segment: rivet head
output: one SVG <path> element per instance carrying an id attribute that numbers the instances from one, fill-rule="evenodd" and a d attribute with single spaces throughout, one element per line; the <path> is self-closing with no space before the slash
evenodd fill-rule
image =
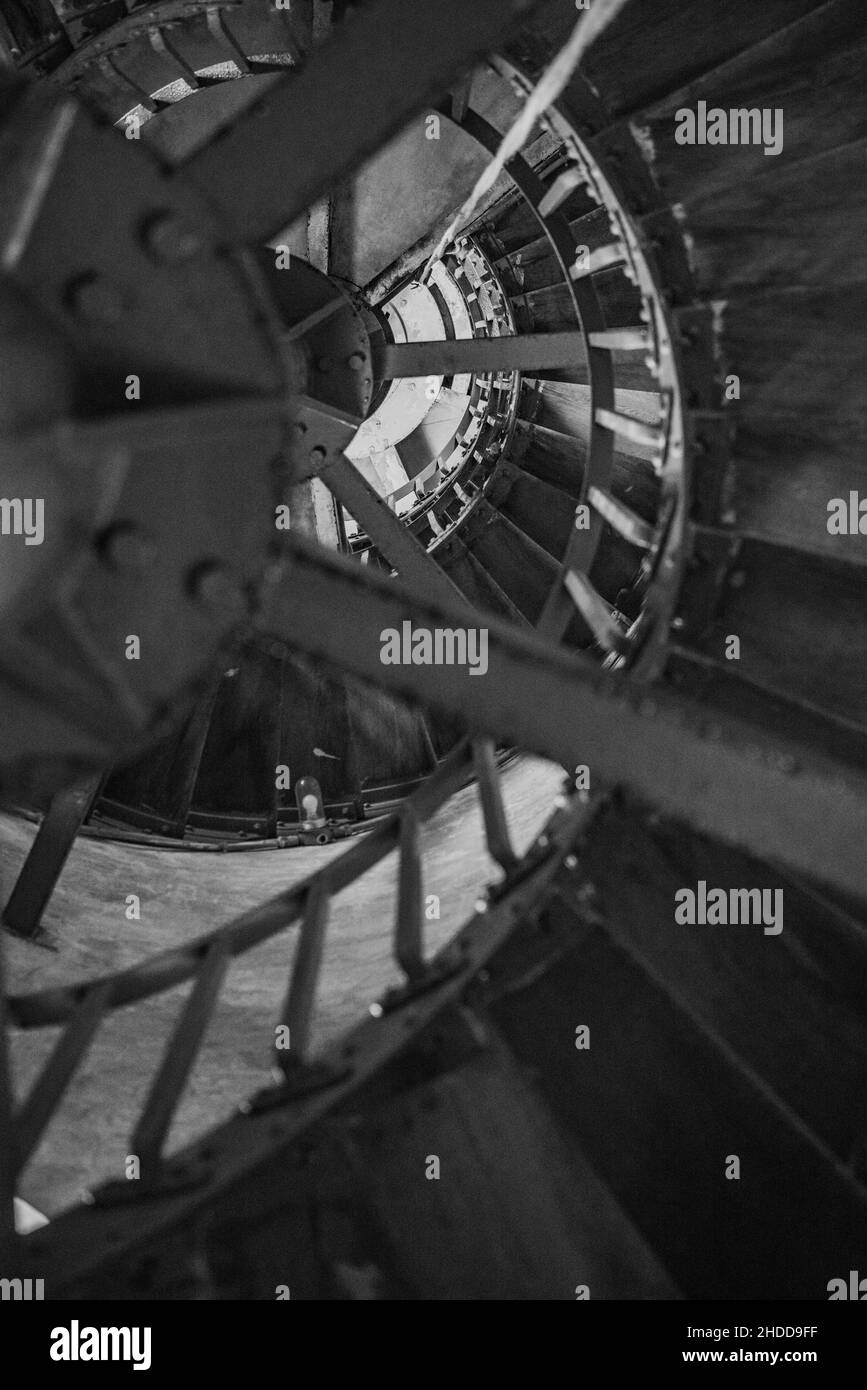
<path id="1" fill-rule="evenodd" d="M 172 213 L 160 213 L 146 220 L 143 234 L 144 244 L 155 258 L 169 264 L 181 263 L 190 259 L 203 249 L 204 243 L 201 233 Z"/>
<path id="2" fill-rule="evenodd" d="M 309 455 L 309 463 L 315 468 L 321 468 L 325 463 L 327 456 L 327 450 L 320 446 L 312 448 Z"/>
<path id="3" fill-rule="evenodd" d="M 131 521 L 117 522 L 105 530 L 97 539 L 96 545 L 101 559 L 112 568 L 120 571 L 135 572 L 141 571 L 154 561 L 156 554 L 156 546 L 154 540 L 148 533 Z"/>
<path id="4" fill-rule="evenodd" d="M 247 614 L 248 606 L 240 578 L 224 563 L 217 561 L 208 561 L 196 567 L 190 574 L 189 589 L 194 600 L 213 615 L 222 617 L 230 621 L 238 621 Z"/>
<path id="5" fill-rule="evenodd" d="M 366 363 L 366 358 L 363 353 L 357 352 L 350 355 L 348 362 L 348 366 L 354 371 L 361 371 L 364 367 Z"/>

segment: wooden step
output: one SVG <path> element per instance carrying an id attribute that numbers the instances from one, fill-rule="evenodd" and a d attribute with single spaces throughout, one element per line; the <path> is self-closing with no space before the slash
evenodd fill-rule
<path id="1" fill-rule="evenodd" d="M 731 299 L 723 321 L 725 358 L 740 378 L 741 399 L 736 403 L 733 525 L 743 531 L 861 565 L 865 562 L 865 536 L 829 534 L 829 501 L 848 497 L 852 488 L 867 498 L 867 467 L 863 454 L 864 381 L 867 370 L 867 344 L 860 326 L 867 311 L 867 287 L 862 283 L 839 289 L 790 289 Z"/>
<path id="2" fill-rule="evenodd" d="M 811 748 L 817 756 L 834 759 L 857 770 L 867 770 L 867 733 L 862 726 L 829 716 L 826 710 L 819 711 L 793 701 L 790 691 L 766 690 L 759 684 L 745 679 L 737 670 L 738 662 L 697 661 L 695 651 L 684 653 L 682 648 L 676 646 L 669 657 L 664 680 L 687 697 L 699 701 L 712 719 L 715 712 L 743 719 L 757 727 L 784 727 L 794 744 Z"/>
<path id="3" fill-rule="evenodd" d="M 684 644 L 723 667 L 736 666 L 742 677 L 816 710 L 867 728 L 864 673 L 867 668 L 867 633 L 864 622 L 865 588 L 860 570 L 795 551 L 756 542 L 745 542 L 737 562 L 736 583 L 727 588 L 718 614 L 705 631 Z M 733 635 L 740 638 L 740 660 L 726 659 L 727 638 Z"/>
<path id="4" fill-rule="evenodd" d="M 75 56 L 57 71 L 58 80 L 64 80 L 71 67 L 74 71 L 73 85 L 80 95 L 116 121 L 140 104 L 152 112 L 159 108 L 148 96 L 175 83 L 180 85 L 168 95 L 174 102 L 198 86 L 209 86 L 208 78 L 195 79 L 196 72 L 229 64 L 232 74 L 280 71 L 300 62 L 312 41 L 312 16 L 309 5 L 294 5 L 291 11 L 276 8 L 266 0 L 251 0 L 243 6 L 230 11 L 187 15 L 182 23 L 143 26 L 128 22 L 123 40 L 111 51 L 92 61 Z"/>
<path id="5" fill-rule="evenodd" d="M 792 23 L 762 44 L 751 48 L 726 65 L 658 103 L 643 117 L 654 151 L 655 172 L 671 199 L 685 205 L 740 187 L 749 206 L 751 180 L 763 178 L 769 165 L 799 166 L 825 152 L 844 147 L 863 138 L 861 73 L 867 53 L 867 41 L 862 8 L 851 0 L 831 0 Z M 676 111 L 688 107 L 694 110 L 701 99 L 711 108 L 783 111 L 782 146 L 774 155 L 766 155 L 763 143 L 720 145 L 677 143 Z"/>
<path id="6" fill-rule="evenodd" d="M 499 614 L 527 626 L 528 620 L 511 598 L 496 582 L 473 553 L 458 537 L 450 540 L 444 555 L 437 551 L 437 558 L 445 571 L 461 591 L 478 609 Z"/>
<path id="7" fill-rule="evenodd" d="M 538 620 L 558 572 L 558 565 L 551 557 L 492 507 L 488 506 L 480 510 L 472 531 L 467 535 L 466 542 L 474 556 L 525 616 L 533 623 Z"/>
<path id="8" fill-rule="evenodd" d="M 630 327 L 639 320 L 642 306 L 641 295 L 637 288 L 626 279 L 617 267 L 599 270 L 592 278 L 608 327 Z M 563 280 L 554 280 L 548 286 L 526 292 L 525 301 L 529 330 L 555 332 L 570 328 L 575 325 L 575 312 L 569 288 Z"/>
<path id="9" fill-rule="evenodd" d="M 786 876 L 751 859 L 667 824 L 652 826 L 634 809 L 612 806 L 594 823 L 585 860 L 586 874 L 600 889 L 596 905 L 615 941 L 681 1004 L 715 1032 L 844 1166 L 850 1165 L 863 1182 L 867 1174 L 867 928 L 824 906 L 822 895 L 811 896 Z M 695 891 L 700 879 L 710 888 L 754 888 L 768 890 L 768 902 L 782 908 L 781 931 L 766 935 L 762 925 L 682 926 L 674 923 L 675 893 L 686 886 Z"/>
<path id="10" fill-rule="evenodd" d="M 633 116 L 706 76 L 712 77 L 720 66 L 740 54 L 748 58 L 751 50 L 803 16 L 824 9 L 823 0 L 766 0 L 760 7 L 749 0 L 730 0 L 724 10 L 709 6 L 697 25 L 693 0 L 661 0 L 654 8 L 650 30 L 646 11 L 636 4 L 626 6 L 607 29 L 604 43 L 593 46 L 584 63 L 587 76 L 603 94 L 610 109 L 620 117 Z"/>
<path id="11" fill-rule="evenodd" d="M 522 446 L 515 456 L 522 470 L 535 476 L 577 499 L 580 494 L 586 450 L 586 442 L 574 435 L 523 420 L 518 427 L 518 437 Z M 613 494 L 649 522 L 656 516 L 660 490 L 659 481 L 646 461 L 616 450 L 614 455 L 611 489 Z"/>
<path id="12" fill-rule="evenodd" d="M 575 523 L 575 501 L 568 493 L 517 468 L 510 471 L 511 485 L 507 495 L 499 504 L 500 512 L 558 562 L 563 556 Z"/>
<path id="13" fill-rule="evenodd" d="M 583 924 L 569 884 L 563 884 L 567 903 L 546 913 L 548 942 L 556 937 L 560 949 L 545 963 L 541 946 L 535 966 L 528 946 L 515 978 L 507 960 L 493 959 L 490 973 L 499 997 L 489 1009 L 518 1062 L 531 1069 L 562 1133 L 577 1143 L 685 1294 L 692 1298 L 826 1299 L 826 1280 L 857 1265 L 867 1234 L 867 1203 L 863 1189 L 795 1124 L 788 1109 L 754 1080 L 717 1036 L 697 1024 L 613 939 L 603 925 Z M 589 1026 L 590 1048 L 578 1051 L 574 1039 L 578 1025 Z M 725 1178 L 731 1155 L 740 1159 L 740 1180 Z"/>
<path id="14" fill-rule="evenodd" d="M 666 1299 L 680 1296 L 671 1279 L 571 1136 L 564 1140 L 532 1080 L 523 1073 L 494 1029 L 480 1019 L 474 1023 L 484 1047 L 463 1064 L 363 1111 L 344 1132 L 352 1170 L 361 1188 L 353 1208 L 369 1209 L 391 1245 L 410 1284 L 426 1299 L 574 1300 L 580 1285 L 591 1299 Z M 424 1154 L 439 1159 L 439 1180 L 425 1181 Z"/>

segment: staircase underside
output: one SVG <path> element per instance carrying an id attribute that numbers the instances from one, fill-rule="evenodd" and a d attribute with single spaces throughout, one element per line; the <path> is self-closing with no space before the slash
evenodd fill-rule
<path id="1" fill-rule="evenodd" d="M 53 1297 L 272 1299 L 277 1285 L 310 1299 L 826 1299 L 830 1277 L 860 1266 L 867 1236 L 867 729 L 864 535 L 828 527 L 829 502 L 864 489 L 864 246 L 858 215 L 864 180 L 863 7 L 853 0 L 626 3 L 437 264 L 437 295 L 421 284 L 421 268 L 576 22 L 571 6 L 542 3 L 481 59 L 468 29 L 497 25 L 492 6 L 450 15 L 469 58 L 395 136 L 376 84 L 409 114 L 410 56 L 427 73 L 449 57 L 431 10 L 426 53 L 417 55 L 392 0 L 336 10 L 330 39 L 318 5 L 294 5 L 291 18 L 255 1 L 217 19 L 110 17 L 105 6 L 53 33 L 20 34 L 16 63 L 140 132 L 186 182 L 206 191 L 235 240 L 255 240 L 285 359 L 304 377 L 306 405 L 327 402 L 339 460 L 296 479 L 289 510 L 327 525 L 296 524 L 269 545 L 281 568 L 248 629 L 195 674 L 181 642 L 168 724 L 156 695 L 170 675 L 143 671 L 145 726 L 110 760 L 93 727 L 70 749 L 61 715 L 50 733 L 65 755 L 25 759 L 31 732 L 0 648 L 0 694 L 11 710 L 3 792 L 72 836 L 88 816 L 43 915 L 43 941 L 4 941 L 9 1038 L 20 1194 L 53 1219 L 20 1244 L 27 1268 L 53 1271 Z M 270 259 L 279 245 L 332 278 L 370 374 L 363 464 L 345 466 L 346 406 L 323 348 L 292 358 L 300 315 Z M 485 627 L 487 671 L 479 680 L 451 666 L 383 665 L 379 635 L 408 619 L 431 628 Z M 699 103 L 784 112 L 783 149 L 679 143 L 676 112 Z M 347 52 L 370 114 L 349 175 L 310 73 L 335 71 Z M 777 920 L 682 920 L 679 895 L 711 889 L 777 903 Z M 300 844 L 293 786 L 301 775 L 319 778 L 332 831 L 350 846 Z M 244 163 L 244 108 L 257 100 L 274 170 L 258 183 Z M 7 895 L 33 841 L 33 824 L 9 813 L 0 822 Z M 401 351 L 433 393 L 414 423 Z M 281 168 L 296 163 L 283 227 L 271 215 Z M 282 144 L 269 136 L 292 106 L 292 83 L 307 96 Z M 382 17 L 391 18 L 396 70 L 383 59 Z M 124 1170 L 130 1154 L 144 1161 L 141 1187 Z M 90 778 L 70 812 L 71 775 Z M 323 192 L 318 158 L 339 174 Z M 274 1039 L 291 1022 L 290 1057 Z"/>

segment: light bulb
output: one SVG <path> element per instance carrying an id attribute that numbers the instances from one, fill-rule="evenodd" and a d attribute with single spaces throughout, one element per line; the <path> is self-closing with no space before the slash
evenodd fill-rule
<path id="1" fill-rule="evenodd" d="M 317 779 L 305 775 L 297 781 L 295 787 L 295 796 L 301 822 L 304 829 L 317 829 L 325 826 L 327 822 L 321 789 Z"/>

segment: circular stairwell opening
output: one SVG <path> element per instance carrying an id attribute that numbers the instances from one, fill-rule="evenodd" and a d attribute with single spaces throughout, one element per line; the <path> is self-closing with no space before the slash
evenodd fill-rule
<path id="1" fill-rule="evenodd" d="M 351 300 L 387 370 L 353 401 L 361 423 L 346 453 L 384 502 L 475 604 L 594 656 L 602 666 L 652 676 L 662 660 L 682 567 L 685 478 L 683 391 L 668 313 L 667 267 L 628 207 L 638 149 L 601 154 L 586 137 L 588 96 L 578 122 L 566 102 L 542 112 L 520 154 L 439 258 L 426 266 L 432 242 L 535 89 L 533 71 L 502 55 L 481 64 L 435 112 L 438 139 L 427 141 L 433 117 L 426 115 L 371 160 L 315 226 L 310 213 L 274 242 L 325 256 L 332 284 Z M 213 723 L 193 709 L 187 725 L 199 763 L 187 806 L 166 816 L 148 764 L 112 773 L 95 808 L 90 828 L 205 844 L 292 843 L 297 834 L 291 786 L 273 793 L 273 767 L 320 777 L 332 825 L 350 834 L 398 803 L 446 755 L 455 733 L 429 719 L 425 728 L 386 701 L 407 756 L 391 759 L 389 741 L 380 742 L 378 767 L 356 752 L 360 730 L 367 744 L 385 706 L 350 684 L 324 686 L 309 667 L 251 641 L 230 659 L 225 677 L 205 696 Z M 285 14 L 262 16 L 231 62 L 218 52 L 220 34 L 210 31 L 210 50 L 196 48 L 202 27 L 180 12 L 169 33 L 133 15 L 82 46 L 55 74 L 172 162 L 180 162 L 301 59 L 311 36 L 295 32 Z M 349 511 L 334 504 L 314 478 L 308 525 L 327 527 L 327 541 L 377 569 L 393 568 Z M 255 713 L 257 701 L 280 705 L 300 688 L 298 707 L 312 712 L 303 736 L 268 727 Z M 379 189 L 388 212 L 389 264 L 377 264 L 368 220 Z M 399 348 L 430 344 L 424 373 L 400 377 Z M 316 711 L 336 702 L 353 708 L 338 729 L 318 726 Z M 439 215 L 422 234 L 425 182 L 435 188 Z M 418 244 L 392 256 L 400 221 L 407 221 Z M 235 748 L 226 777 L 208 765 L 223 756 L 227 738 Z M 449 349 L 473 343 L 491 348 L 474 362 Z M 153 52 L 171 80 L 153 87 Z M 319 331 L 318 356 L 327 355 L 327 322 Z M 530 339 L 541 344 L 537 363 L 526 358 Z M 395 169 L 400 172 L 403 201 L 393 201 Z M 130 105 L 132 87 L 151 95 Z"/>

